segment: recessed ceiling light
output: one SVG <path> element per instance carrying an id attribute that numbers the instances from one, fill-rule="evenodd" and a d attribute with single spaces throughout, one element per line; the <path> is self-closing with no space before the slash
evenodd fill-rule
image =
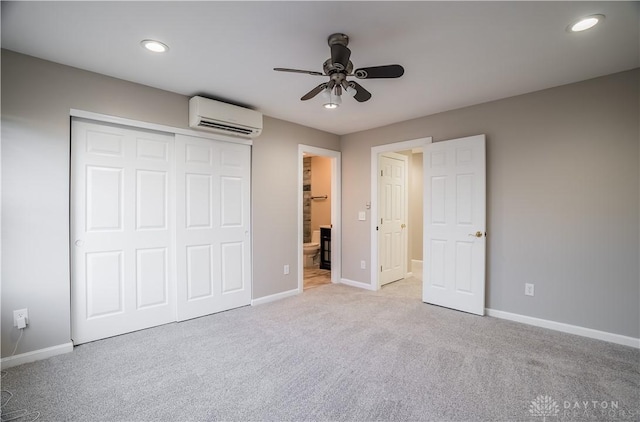
<path id="1" fill-rule="evenodd" d="M 593 15 L 587 16 L 569 25 L 566 29 L 570 32 L 579 32 L 584 31 L 593 27 L 600 22 L 606 17 L 600 14 Z"/>
<path id="2" fill-rule="evenodd" d="M 167 45 L 161 42 L 155 40 L 147 39 L 142 41 L 141 40 L 141 45 L 148 50 L 153 52 L 160 53 L 166 52 L 169 49 Z"/>

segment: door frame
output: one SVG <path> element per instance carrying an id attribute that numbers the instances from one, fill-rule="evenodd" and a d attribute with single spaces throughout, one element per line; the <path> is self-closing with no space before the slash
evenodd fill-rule
<path id="1" fill-rule="evenodd" d="M 432 137 L 425 137 L 416 139 L 377 146 L 371 148 L 371 193 L 370 216 L 371 214 L 370 231 L 371 246 L 370 255 L 370 273 L 372 290 L 376 291 L 380 289 L 378 265 L 378 249 L 379 245 L 376 227 L 378 218 L 378 191 L 379 155 L 385 153 L 406 150 L 410 150 L 416 148 L 425 147 L 432 142 Z M 423 202 L 427 199 L 423 197 Z"/>
<path id="2" fill-rule="evenodd" d="M 72 137 L 71 128 L 71 120 L 75 118 L 100 124 L 111 124 L 123 126 L 133 130 L 150 131 L 162 132 L 168 135 L 174 136 L 174 143 L 176 134 L 198 137 L 199 138 L 251 146 L 253 145 L 253 140 L 227 135 L 209 133 L 202 131 L 180 128 L 161 124 L 153 123 L 117 116 L 70 108 L 69 113 L 69 165 L 71 165 L 71 141 Z M 72 207 L 71 204 L 68 211 L 69 225 L 67 249 L 69 256 L 69 260 L 68 264 L 69 272 L 68 276 L 70 300 L 71 301 L 72 290 L 73 264 L 72 258 L 74 245 L 72 223 Z M 177 278 L 175 256 L 174 256 L 171 263 L 174 273 L 173 275 L 175 282 L 172 289 L 172 294 L 177 298 Z M 248 282 L 253 295 L 253 272 Z M 251 221 L 250 239 L 253 246 L 253 225 Z M 70 325 L 73 318 L 72 310 L 70 305 L 68 316 L 69 314 Z M 251 266 L 253 271 L 253 255 L 252 246 L 251 251 Z M 71 187 L 72 179 L 72 174 L 69 170 L 69 182 Z M 71 191 L 69 191 L 69 201 L 71 201 Z M 175 243 L 175 233 L 174 233 L 172 242 Z M 177 322 L 177 310 L 174 314 Z M 175 214 L 175 208 L 171 211 Z"/>
<path id="3" fill-rule="evenodd" d="M 298 240 L 297 255 L 297 286 L 298 294 L 303 293 L 304 281 L 304 273 L 303 250 L 304 237 L 303 214 L 303 174 L 304 166 L 303 161 L 305 153 L 326 157 L 331 159 L 331 220 L 332 227 L 331 240 L 331 283 L 339 283 L 341 272 L 341 168 L 341 152 L 302 144 L 298 146 L 297 209 Z"/>

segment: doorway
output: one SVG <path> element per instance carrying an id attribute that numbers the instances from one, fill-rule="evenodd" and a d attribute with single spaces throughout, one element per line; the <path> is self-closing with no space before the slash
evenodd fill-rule
<path id="1" fill-rule="evenodd" d="M 379 146 L 371 148 L 371 196 L 372 200 L 371 215 L 371 277 L 373 290 L 379 290 L 384 284 L 399 280 L 407 279 L 413 276 L 420 281 L 422 272 L 422 198 L 420 194 L 422 190 L 422 177 L 413 175 L 413 168 L 411 164 L 415 161 L 416 169 L 422 169 L 422 148 L 433 141 L 430 137 Z M 390 190 L 385 187 L 385 179 L 383 163 L 388 157 L 399 156 L 406 156 L 408 164 L 406 170 L 405 179 L 407 183 L 406 188 L 396 188 L 404 191 L 393 195 L 387 195 L 383 192 Z M 381 206 L 389 209 L 388 203 L 389 199 L 402 202 L 402 208 L 396 208 L 398 216 L 397 221 L 388 218 L 387 231 L 383 227 L 385 223 L 385 210 Z M 389 279 L 390 269 L 395 275 Z M 401 253 L 391 254 L 394 250 Z M 397 261 L 391 266 L 392 260 Z M 386 241 L 385 236 L 391 240 Z M 392 230 L 391 226 L 398 230 Z"/>
<path id="2" fill-rule="evenodd" d="M 322 277 L 321 270 L 326 274 L 330 271 L 330 283 L 338 283 L 341 272 L 341 253 L 340 249 L 341 243 L 341 219 L 340 215 L 341 203 L 341 173 L 340 152 L 301 144 L 298 149 L 298 263 L 298 293 L 302 293 L 304 289 L 305 269 L 305 260 L 314 259 L 318 260 L 318 272 L 312 275 Z M 330 178 L 320 191 L 314 191 L 309 187 L 306 194 L 309 205 L 313 203 L 328 205 L 326 212 L 330 214 L 329 225 L 325 221 L 314 226 L 308 220 L 306 229 L 307 235 L 305 240 L 305 157 L 316 157 L 321 158 L 326 167 L 326 173 L 330 173 Z M 305 255 L 304 244 L 309 243 L 314 230 L 318 232 L 320 246 L 316 257 Z M 327 271 L 320 268 L 319 260 L 324 262 L 323 268 L 331 268 Z"/>

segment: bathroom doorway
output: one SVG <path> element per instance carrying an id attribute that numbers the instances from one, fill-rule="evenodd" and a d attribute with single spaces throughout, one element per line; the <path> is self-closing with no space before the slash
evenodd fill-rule
<path id="1" fill-rule="evenodd" d="M 306 145 L 299 145 L 298 166 L 298 292 L 302 293 L 306 288 L 316 287 L 320 285 L 339 282 L 341 263 L 340 243 L 341 235 L 340 211 L 341 207 L 340 180 L 340 152 Z"/>

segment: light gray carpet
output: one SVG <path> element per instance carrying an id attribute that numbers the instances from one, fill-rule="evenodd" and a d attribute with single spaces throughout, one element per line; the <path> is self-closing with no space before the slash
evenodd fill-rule
<path id="1" fill-rule="evenodd" d="M 366 421 L 372 420 L 501 421 L 638 420 L 640 397 L 640 350 L 486 317 L 480 317 L 424 304 L 407 293 L 413 289 L 399 284 L 375 293 L 340 285 L 328 285 L 309 290 L 302 295 L 259 306 L 247 307 L 181 323 L 171 324 L 76 347 L 72 353 L 10 369 L 2 380 L 2 389 L 14 393 L 2 414 L 21 409 L 40 413 L 43 421 L 137 421 L 294 420 L 298 421 L 333 420 Z M 558 407 L 547 409 L 547 416 L 530 414 L 530 404 L 543 394 L 551 397 Z M 591 404 L 576 410 L 573 402 L 607 403 L 607 413 Z M 565 401 L 571 403 L 572 409 L 565 409 Z"/>

